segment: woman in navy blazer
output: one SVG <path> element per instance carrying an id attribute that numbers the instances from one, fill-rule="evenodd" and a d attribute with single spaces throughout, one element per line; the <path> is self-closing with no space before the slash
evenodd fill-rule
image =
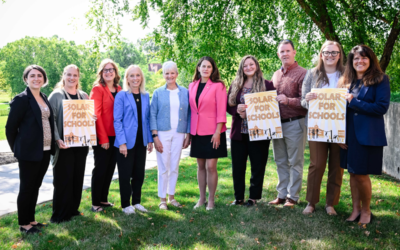
<path id="1" fill-rule="evenodd" d="M 25 70 L 23 74 L 23 80 L 28 86 L 23 92 L 14 97 L 10 104 L 10 111 L 6 125 L 6 136 L 11 149 L 18 160 L 20 183 L 19 192 L 17 200 L 18 216 L 18 222 L 21 232 L 30 233 L 40 233 L 39 228 L 43 227 L 44 225 L 35 221 L 35 209 L 40 187 L 49 165 L 50 159 L 50 154 L 54 154 L 55 150 L 54 129 L 54 115 L 46 96 L 40 92 L 41 87 L 47 86 L 47 78 L 45 70 L 41 67 L 37 65 L 30 65 Z"/>
<path id="2" fill-rule="evenodd" d="M 121 202 L 121 206 L 124 213 L 129 214 L 135 213 L 135 209 L 144 212 L 148 211 L 140 204 L 141 200 L 141 190 L 144 179 L 146 158 L 146 147 L 151 154 L 153 147 L 153 141 L 150 129 L 149 119 L 150 115 L 150 104 L 149 95 L 145 90 L 145 81 L 143 73 L 139 66 L 131 65 L 126 71 L 124 79 L 124 91 L 119 92 L 116 96 L 114 106 L 114 127 L 116 135 L 114 146 L 120 149 L 117 157 Z"/>
<path id="3" fill-rule="evenodd" d="M 371 222 L 372 218 L 372 214 L 370 208 L 370 204 L 372 193 L 371 182 L 369 176 L 371 174 L 379 176 L 382 172 L 383 146 L 387 146 L 385 132 L 383 115 L 387 112 L 390 102 L 390 86 L 388 77 L 384 74 L 379 65 L 378 59 L 372 50 L 368 46 L 362 45 L 357 45 L 349 53 L 346 67 L 343 75 L 339 82 L 339 86 L 348 87 L 350 92 L 346 94 L 346 99 L 348 103 L 346 121 L 346 144 L 338 144 L 342 147 L 340 157 L 341 167 L 347 169 L 350 174 L 350 182 L 353 206 L 353 211 L 347 221 L 351 222 L 359 220 L 360 223 L 367 224 Z"/>

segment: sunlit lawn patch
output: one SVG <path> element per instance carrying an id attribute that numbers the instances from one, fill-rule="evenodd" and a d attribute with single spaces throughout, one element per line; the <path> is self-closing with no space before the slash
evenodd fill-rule
<path id="1" fill-rule="evenodd" d="M 356 223 L 345 223 L 344 221 L 351 211 L 351 200 L 349 184 L 349 175 L 345 173 L 340 203 L 337 207 L 338 217 L 328 216 L 324 210 L 326 173 L 324 177 L 320 201 L 315 214 L 305 216 L 301 213 L 306 205 L 305 196 L 307 171 L 309 162 L 307 150 L 300 205 L 292 208 L 270 207 L 266 203 L 275 198 L 277 180 L 276 167 L 271 149 L 264 183 L 263 198 L 254 208 L 228 206 L 234 200 L 232 183 L 231 162 L 230 158 L 222 159 L 218 162 L 219 180 L 216 201 L 216 209 L 208 212 L 203 208 L 192 210 L 199 196 L 196 175 L 196 163 L 194 159 L 187 158 L 181 161 L 176 199 L 185 206 L 180 209 L 169 207 L 168 211 L 158 210 L 159 199 L 157 195 L 157 169 L 146 170 L 146 179 L 143 187 L 142 204 L 151 211 L 146 214 L 138 212 L 128 216 L 121 212 L 118 181 L 112 182 L 110 200 L 116 206 L 101 213 L 90 213 L 91 201 L 90 189 L 83 191 L 81 209 L 83 216 L 76 217 L 70 222 L 57 225 L 51 224 L 39 235 L 27 236 L 19 233 L 16 213 L 0 218 L 0 247 L 5 250 L 14 247 L 18 249 L 130 249 L 134 248 L 191 249 L 236 249 L 240 248 L 249 249 L 400 249 L 400 216 L 399 193 L 400 183 L 387 176 L 372 177 L 373 192 L 372 209 L 377 218 L 365 229 L 360 229 Z M 37 220 L 41 222 L 49 221 L 51 214 L 51 202 L 37 206 Z M 246 178 L 248 186 L 250 173 L 248 168 Z"/>

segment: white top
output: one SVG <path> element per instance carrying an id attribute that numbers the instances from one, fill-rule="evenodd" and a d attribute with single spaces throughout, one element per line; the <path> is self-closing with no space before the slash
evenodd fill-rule
<path id="1" fill-rule="evenodd" d="M 170 91 L 170 115 L 171 129 L 177 129 L 179 121 L 179 114 L 180 104 L 179 97 L 178 92 L 179 94 L 179 88 L 178 88 L 174 90 L 167 90 Z"/>
<path id="2" fill-rule="evenodd" d="M 327 74 L 329 80 L 329 84 L 325 84 L 322 88 L 337 88 L 339 78 L 339 74 L 336 70 L 336 72 L 329 74 Z"/>

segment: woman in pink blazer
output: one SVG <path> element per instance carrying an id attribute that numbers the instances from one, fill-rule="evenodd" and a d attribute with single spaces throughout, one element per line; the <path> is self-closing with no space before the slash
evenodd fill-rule
<path id="1" fill-rule="evenodd" d="M 217 164 L 218 158 L 227 157 L 226 132 L 226 113 L 227 99 L 226 88 L 222 80 L 220 80 L 220 75 L 215 62 L 211 57 L 202 57 L 197 64 L 193 81 L 189 86 L 189 101 L 191 109 L 191 127 L 190 131 L 192 138 L 190 156 L 197 158 L 198 168 L 198 181 L 200 193 L 200 198 L 198 202 L 194 207 L 195 209 L 206 204 L 206 209 L 210 210 L 214 208 L 214 199 L 218 181 Z M 208 206 L 206 202 L 206 190 L 207 184 L 209 192 Z"/>

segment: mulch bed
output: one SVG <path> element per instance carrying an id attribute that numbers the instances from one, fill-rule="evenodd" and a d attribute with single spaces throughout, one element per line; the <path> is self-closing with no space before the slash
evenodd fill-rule
<path id="1" fill-rule="evenodd" d="M 0 165 L 3 165 L 11 163 L 17 162 L 17 158 L 14 157 L 14 153 L 10 152 L 0 152 Z"/>

